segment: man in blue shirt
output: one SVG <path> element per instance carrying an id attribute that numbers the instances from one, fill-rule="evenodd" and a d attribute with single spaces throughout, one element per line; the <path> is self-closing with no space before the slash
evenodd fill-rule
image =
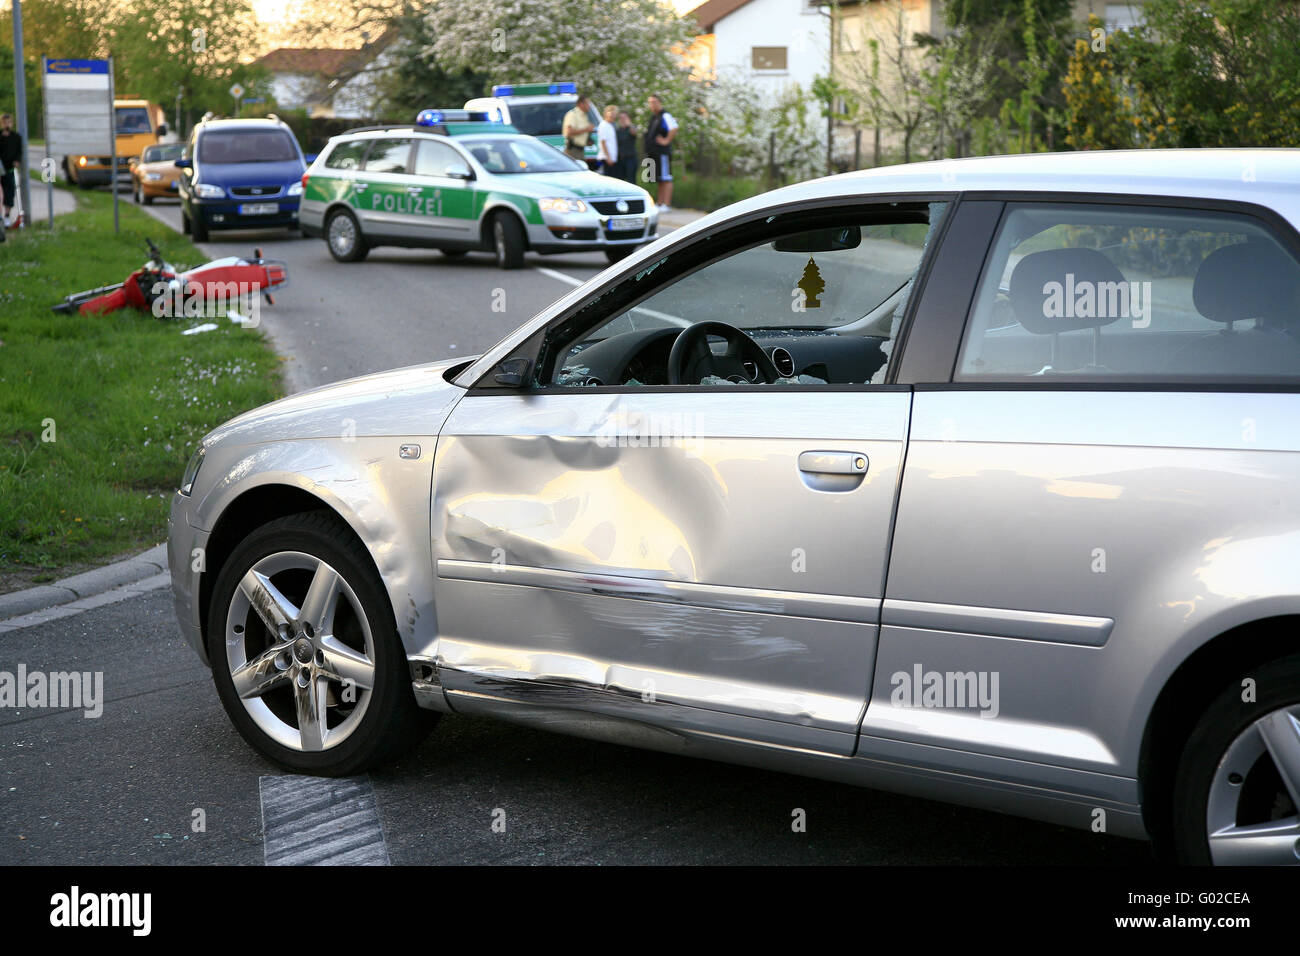
<path id="1" fill-rule="evenodd" d="M 650 95 L 646 103 L 652 114 L 644 135 L 643 150 L 645 156 L 653 161 L 653 177 L 657 184 L 658 205 L 660 214 L 670 211 L 672 194 L 671 155 L 671 145 L 677 133 L 678 125 L 674 118 L 664 110 L 662 102 L 657 95 Z"/>

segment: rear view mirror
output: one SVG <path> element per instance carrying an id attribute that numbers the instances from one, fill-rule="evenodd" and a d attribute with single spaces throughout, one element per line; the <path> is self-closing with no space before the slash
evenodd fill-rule
<path id="1" fill-rule="evenodd" d="M 174 160 L 174 165 L 178 168 L 192 168 L 192 161 L 188 158 L 182 157 Z"/>
<path id="2" fill-rule="evenodd" d="M 469 168 L 462 164 L 452 164 L 446 168 L 445 175 L 451 178 L 465 180 L 473 179 L 473 174 Z"/>
<path id="3" fill-rule="evenodd" d="M 526 358 L 513 358 L 502 361 L 497 367 L 493 380 L 499 385 L 515 388 L 523 387 L 532 362 Z"/>
<path id="4" fill-rule="evenodd" d="M 774 250 L 780 252 L 808 253 L 825 252 L 852 249 L 860 245 L 862 237 L 860 227 L 856 225 L 811 230 L 783 237 L 772 242 Z"/>

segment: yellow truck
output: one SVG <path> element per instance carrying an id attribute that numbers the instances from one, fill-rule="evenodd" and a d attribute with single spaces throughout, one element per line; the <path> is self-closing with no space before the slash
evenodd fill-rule
<path id="1" fill-rule="evenodd" d="M 164 120 L 164 111 L 160 106 L 147 100 L 130 97 L 114 99 L 118 176 L 129 179 L 131 160 L 139 158 L 146 147 L 158 141 L 158 127 Z M 79 156 L 65 156 L 63 162 L 65 175 L 69 182 L 84 188 L 107 184 L 114 179 L 111 169 L 112 156 L 83 155 Z"/>

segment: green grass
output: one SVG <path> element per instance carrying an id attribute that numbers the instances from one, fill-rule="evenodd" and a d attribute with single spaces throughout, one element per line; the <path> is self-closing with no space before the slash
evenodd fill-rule
<path id="1" fill-rule="evenodd" d="M 766 185 L 756 178 L 740 177 L 705 177 L 686 170 L 674 173 L 673 207 L 710 212 L 766 191 Z M 653 183 L 645 186 L 654 195 Z"/>
<path id="2" fill-rule="evenodd" d="M 180 332 L 202 320 L 160 320 L 146 312 L 124 311 L 104 316 L 56 315 L 49 308 L 67 293 L 119 281 L 147 259 L 143 238 L 153 237 L 169 262 L 185 267 L 206 259 L 187 239 L 128 204 L 121 204 L 121 235 L 113 235 L 111 196 L 106 193 L 80 193 L 77 212 L 57 217 L 52 231 L 43 224 L 14 233 L 0 249 L 0 579 L 36 580 L 41 571 L 91 563 L 164 540 L 169 502 L 190 453 L 207 430 L 238 413 L 281 395 L 277 359 L 262 334 L 219 319 L 219 330 L 183 337 Z"/>

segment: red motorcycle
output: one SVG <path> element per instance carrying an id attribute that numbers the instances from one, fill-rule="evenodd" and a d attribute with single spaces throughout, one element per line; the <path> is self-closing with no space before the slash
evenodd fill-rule
<path id="1" fill-rule="evenodd" d="M 158 298 L 168 296 L 173 302 L 196 300 L 201 302 L 224 301 L 237 289 L 238 294 L 257 293 L 264 296 L 268 304 L 275 304 L 271 290 L 285 286 L 288 281 L 287 265 L 284 261 L 263 259 L 261 248 L 255 250 L 252 258 L 224 257 L 181 273 L 166 262 L 152 240 L 146 240 L 150 258 L 143 268 L 134 272 L 120 285 L 109 285 L 69 295 L 51 309 L 58 313 L 102 314 L 124 308 L 151 309 Z"/>

